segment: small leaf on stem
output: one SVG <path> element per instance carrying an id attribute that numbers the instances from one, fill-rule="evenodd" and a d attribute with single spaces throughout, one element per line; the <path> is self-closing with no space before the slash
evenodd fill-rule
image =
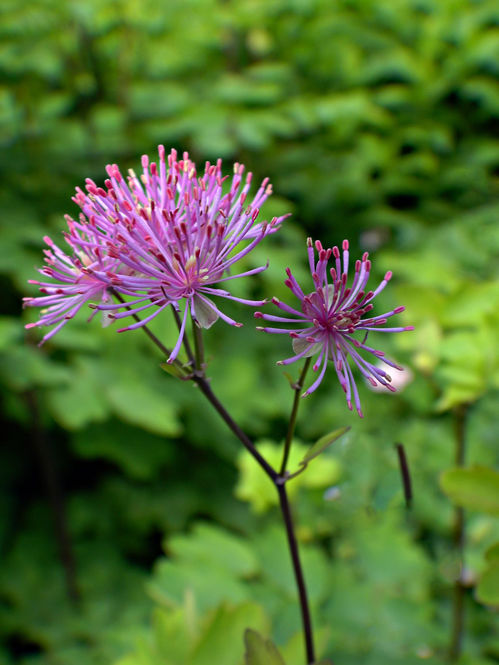
<path id="1" fill-rule="evenodd" d="M 186 376 L 178 366 L 174 364 L 170 364 L 166 362 L 160 363 L 160 368 L 167 373 L 175 377 L 175 378 L 179 378 L 184 379 Z"/>
<path id="2" fill-rule="evenodd" d="M 316 443 L 311 446 L 303 458 L 300 463 L 302 466 L 306 466 L 311 460 L 318 456 L 339 438 L 345 434 L 351 427 L 347 426 L 335 430 L 320 438 Z"/>

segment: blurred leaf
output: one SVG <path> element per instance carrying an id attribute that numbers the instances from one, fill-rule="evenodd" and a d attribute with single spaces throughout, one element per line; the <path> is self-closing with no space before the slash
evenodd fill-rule
<path id="1" fill-rule="evenodd" d="M 59 388 L 52 389 L 48 394 L 48 404 L 54 418 L 65 427 L 71 430 L 76 430 L 92 422 L 103 422 L 109 413 L 109 408 L 104 396 L 102 387 L 97 378 L 94 365 L 88 358 L 80 357 L 75 362 L 75 371 L 72 375 L 69 384 Z"/>
<path id="2" fill-rule="evenodd" d="M 254 630 L 247 629 L 244 634 L 244 640 L 246 649 L 245 656 L 245 661 L 246 665 L 285 665 L 285 664 L 275 645 L 269 640 L 264 638 Z"/>
<path id="3" fill-rule="evenodd" d="M 441 487 L 452 500 L 458 505 L 468 509 L 482 511 L 495 515 L 499 515 L 499 472 L 483 466 L 475 466 L 467 469 L 458 468 L 446 470 L 440 477 Z"/>
<path id="4" fill-rule="evenodd" d="M 488 562 L 492 563 L 499 562 L 499 542 L 496 543 L 489 547 L 485 553 L 485 557 Z"/>
<path id="5" fill-rule="evenodd" d="M 174 536 L 167 541 L 167 551 L 180 559 L 196 562 L 201 566 L 216 565 L 236 576 L 247 577 L 254 575 L 259 571 L 259 565 L 254 554 L 246 542 L 241 538 L 227 531 L 205 523 L 198 523 L 190 534 Z"/>
<path id="6" fill-rule="evenodd" d="M 238 498 L 249 501 L 255 512 L 263 512 L 273 505 L 278 505 L 278 498 L 276 490 L 272 482 L 247 451 L 241 451 L 237 462 L 240 472 L 239 480 L 234 492 Z M 288 493 L 291 499 L 295 496 L 301 487 L 316 488 L 324 488 L 337 482 L 341 474 L 341 467 L 337 460 L 330 455 L 322 457 L 321 464 L 312 465 L 306 472 L 298 474 L 288 486 Z M 282 454 L 282 448 L 269 441 L 257 442 L 258 450 L 273 468 L 278 468 L 281 462 Z M 288 462 L 288 468 L 291 474 L 300 468 L 301 462 L 307 453 L 308 448 L 295 440 L 292 444 Z"/>
<path id="7" fill-rule="evenodd" d="M 499 561 L 492 561 L 492 563 L 486 568 L 481 577 L 476 590 L 476 596 L 479 601 L 485 604 L 493 606 L 499 606 Z"/>
<path id="8" fill-rule="evenodd" d="M 88 427 L 77 433 L 73 440 L 74 448 L 82 458 L 102 458 L 110 460 L 122 468 L 125 473 L 135 478 L 145 480 L 155 477 L 160 473 L 165 464 L 171 460 L 173 455 L 171 444 L 160 438 L 146 432 L 128 427 L 118 421 Z"/>
<path id="9" fill-rule="evenodd" d="M 246 603 L 233 608 L 227 605 L 218 609 L 196 645 L 189 660 L 189 665 L 211 665 L 215 662 L 219 665 L 231 665 L 242 661 L 243 651 L 243 642 L 242 637 L 247 626 L 253 626 L 259 630 L 265 630 L 267 621 L 261 607 L 253 603 Z"/>

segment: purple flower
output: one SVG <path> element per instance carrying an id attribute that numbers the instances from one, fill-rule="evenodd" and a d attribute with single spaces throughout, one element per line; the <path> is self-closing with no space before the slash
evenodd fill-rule
<path id="1" fill-rule="evenodd" d="M 63 327 L 89 300 L 99 300 L 104 303 L 110 300 L 107 284 L 96 276 L 114 267 L 119 262 L 105 255 L 89 229 L 86 233 L 79 234 L 68 219 L 70 231 L 66 235 L 66 241 L 72 250 L 70 254 L 65 254 L 47 235 L 43 239 L 50 249 L 44 250 L 46 265 L 38 271 L 43 275 L 56 281 L 53 282 L 29 280 L 29 283 L 38 285 L 42 296 L 23 298 L 23 306 L 43 307 L 40 318 L 37 322 L 26 324 L 27 329 L 40 326 L 55 326 L 41 340 L 40 345 L 49 339 Z M 94 311 L 89 320 L 98 312 Z"/>
<path id="2" fill-rule="evenodd" d="M 85 194 L 79 187 L 73 200 L 83 209 L 78 221 L 67 217 L 70 231 L 66 238 L 75 253 L 70 258 L 52 244 L 47 259 L 57 267 L 43 268 L 42 273 L 53 277 L 59 284 L 38 283 L 47 297 L 25 299 L 25 305 L 50 305 L 36 325 L 57 325 L 44 339 L 48 339 L 91 298 L 97 301 L 89 306 L 106 313 L 107 320 L 123 319 L 146 310 L 152 310 L 139 322 L 135 321 L 117 331 L 131 330 L 147 324 L 170 304 L 179 312 L 181 301 L 185 302 L 179 337 L 168 361 L 173 362 L 181 348 L 188 314 L 202 327 L 208 328 L 219 318 L 234 326 L 241 325 L 222 312 L 211 298 L 217 296 L 250 305 L 260 305 L 264 303 L 235 297 L 217 284 L 265 271 L 266 265 L 239 273 L 230 273 L 235 264 L 250 252 L 266 236 L 276 231 L 287 215 L 258 223 L 259 208 L 273 191 L 267 179 L 263 181 L 252 200 L 247 199 L 253 174 L 243 177 L 244 166 L 236 163 L 231 181 L 224 186 L 220 159 L 213 165 L 207 162 L 202 176 L 198 178 L 195 165 L 186 152 L 179 161 L 173 149 L 165 163 L 165 147 L 159 146 L 159 163 L 150 163 L 147 156 L 142 157 L 143 173 L 138 177 L 132 169 L 126 182 L 116 164 L 107 166 L 108 178 L 103 189 L 87 178 Z M 110 302 L 112 292 L 132 297 L 125 303 Z"/>
<path id="3" fill-rule="evenodd" d="M 127 303 L 129 310 L 111 314 L 117 320 L 153 307 L 153 311 L 141 321 L 132 323 L 118 331 L 132 330 L 150 321 L 169 305 L 178 310 L 180 301 L 185 300 L 180 335 L 168 361 L 173 362 L 181 347 L 188 314 L 202 327 L 209 328 L 219 317 L 231 325 L 240 325 L 221 311 L 210 297 L 217 296 L 250 305 L 258 305 L 264 302 L 237 298 L 224 288 L 215 288 L 215 284 L 258 273 L 268 266 L 263 266 L 237 274 L 228 274 L 232 267 L 247 254 L 267 235 L 276 231 L 285 216 L 257 224 L 259 208 L 273 191 L 266 178 L 251 201 L 246 201 L 252 178 L 251 172 L 243 179 L 244 166 L 236 163 L 228 191 L 224 195 L 220 160 L 214 165 L 206 163 L 203 176 L 198 178 L 195 165 L 185 152 L 180 161 L 173 149 L 166 165 L 164 147 L 159 145 L 159 167 L 142 156 L 143 173 L 139 179 L 132 170 L 126 183 L 116 165 L 108 166 L 107 192 L 88 180 L 86 196 L 80 189 L 75 199 L 100 235 L 109 255 L 117 259 L 128 271 L 111 271 L 99 277 L 109 280 L 115 291 L 135 298 Z M 125 305 L 100 303 L 99 309 L 114 312 Z"/>
<path id="4" fill-rule="evenodd" d="M 413 326 L 399 327 L 383 327 L 392 316 L 405 310 L 402 306 L 384 314 L 372 317 L 365 315 L 373 309 L 372 301 L 385 287 L 393 274 L 389 271 L 374 291 L 367 291 L 366 287 L 370 274 L 371 264 L 367 252 L 355 264 L 355 272 L 351 286 L 347 288 L 349 261 L 349 244 L 347 240 L 343 241 L 343 254 L 342 259 L 338 247 L 324 249 L 318 240 L 315 244 L 319 259 L 316 264 L 313 243 L 308 237 L 307 245 L 310 268 L 315 289 L 306 296 L 288 268 L 285 284 L 300 301 L 301 312 L 274 298 L 272 303 L 295 318 L 277 316 L 256 312 L 254 317 L 273 322 L 295 324 L 289 328 L 258 328 L 269 333 L 289 334 L 292 339 L 295 355 L 277 363 L 287 365 L 300 359 L 318 355 L 312 369 L 320 372 L 317 378 L 302 396 L 308 395 L 317 389 L 325 374 L 328 361 L 332 359 L 340 384 L 346 394 L 347 406 L 352 410 L 352 397 L 359 415 L 363 416 L 357 388 L 348 359 L 348 355 L 362 374 L 373 386 L 381 385 L 394 392 L 389 374 L 360 355 L 360 349 L 370 354 L 390 367 L 401 369 L 398 365 L 386 358 L 384 352 L 365 345 L 370 331 L 387 332 L 398 332 L 413 330 Z M 359 331 L 364 333 L 362 341 L 352 336 Z M 333 256 L 334 267 L 328 268 L 328 261 Z"/>

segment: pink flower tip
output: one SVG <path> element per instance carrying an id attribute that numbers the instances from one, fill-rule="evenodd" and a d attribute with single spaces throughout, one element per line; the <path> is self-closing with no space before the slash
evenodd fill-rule
<path id="1" fill-rule="evenodd" d="M 344 239 L 342 245 L 342 249 L 346 251 L 347 250 L 349 249 L 349 241 L 346 239 Z"/>
<path id="2" fill-rule="evenodd" d="M 263 313 L 258 311 L 254 313 L 254 318 L 263 318 Z"/>
<path id="3" fill-rule="evenodd" d="M 405 307 L 403 306 L 399 306 L 394 309 L 394 313 L 397 314 L 402 312 L 405 311 Z"/>
<path id="4" fill-rule="evenodd" d="M 392 277 L 392 271 L 388 271 L 385 275 L 384 279 L 387 281 L 389 281 Z"/>

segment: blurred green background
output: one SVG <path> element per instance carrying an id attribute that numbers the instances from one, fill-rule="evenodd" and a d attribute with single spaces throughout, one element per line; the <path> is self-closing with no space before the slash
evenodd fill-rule
<path id="1" fill-rule="evenodd" d="M 39 349 L 39 331 L 23 331 L 36 312 L 21 313 L 21 299 L 42 260 L 43 234 L 62 240 L 63 214 L 79 212 L 69 197 L 87 176 L 102 183 L 107 162 L 138 169 L 142 152 L 154 157 L 158 142 L 188 152 L 199 165 L 223 156 L 225 173 L 239 160 L 260 179 L 270 176 L 275 193 L 263 211 L 265 217 L 292 211 L 292 218 L 247 260 L 252 267 L 271 259 L 267 273 L 233 286 L 238 294 L 284 296 L 284 267 L 306 280 L 305 237 L 311 234 L 329 247 L 349 237 L 354 252 L 372 251 L 374 279 L 393 269 L 394 279 L 379 299 L 377 313 L 403 303 L 408 310 L 399 318 L 417 330 L 372 341 L 412 369 L 413 379 L 399 395 L 374 394 L 360 385 L 365 420 L 349 413 L 334 375 L 303 405 L 297 435 L 303 446 L 338 426 L 351 425 L 351 431 L 296 481 L 295 510 L 321 655 L 333 657 L 336 665 L 406 665 L 445 662 L 451 639 L 454 589 L 459 567 L 455 502 L 466 507 L 463 664 L 488 665 L 499 662 L 496 608 L 499 603 L 499 525 L 497 422 L 499 301 L 497 204 L 499 88 L 499 8 L 494 0 L 87 0 L 3 0 L 0 6 L 0 258 L 3 311 L 0 321 L 0 372 L 4 441 L 0 453 L 0 628 L 2 665 L 241 665 L 243 657 L 242 631 L 248 625 L 274 638 L 288 665 L 303 663 L 298 606 L 272 489 L 191 385 L 175 381 L 158 368 L 162 359 L 139 332 L 120 335 L 80 318 Z M 282 441 L 292 394 L 276 360 L 289 355 L 289 340 L 256 334 L 251 312 L 235 306 L 231 313 L 248 325 L 237 331 L 219 322 L 207 337 L 213 386 L 239 421 L 270 455 Z M 406 512 L 394 442 L 404 443 L 414 479 L 414 506 Z M 166 315 L 152 327 L 168 343 L 173 339 L 172 320 Z M 461 442 L 468 470 L 453 472 Z"/>

